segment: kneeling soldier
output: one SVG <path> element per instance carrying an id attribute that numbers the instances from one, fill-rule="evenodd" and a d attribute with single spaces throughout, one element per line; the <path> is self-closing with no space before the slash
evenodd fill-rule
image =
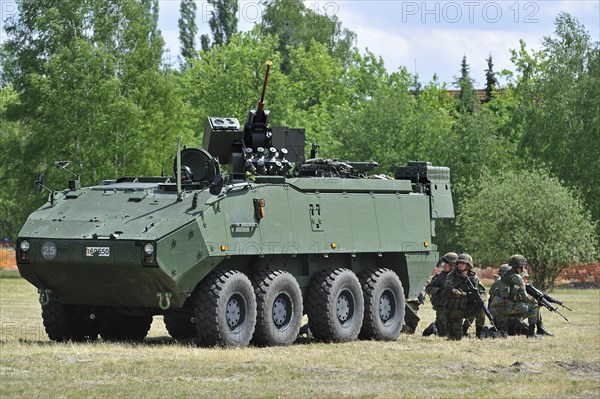
<path id="1" fill-rule="evenodd" d="M 535 300 L 526 293 L 525 284 L 522 274 L 527 264 L 526 258 L 521 255 L 514 255 L 509 258 L 508 264 L 511 268 L 500 280 L 506 285 L 508 290 L 508 300 L 503 302 L 503 307 L 498 310 L 509 318 L 515 316 L 521 319 L 526 317 L 528 321 L 528 328 L 527 337 L 536 337 L 535 333 L 536 325 L 539 319 L 539 306 Z M 502 329 L 506 327 L 498 327 Z"/>
<path id="2" fill-rule="evenodd" d="M 457 259 L 457 265 L 455 269 L 448 274 L 444 286 L 444 292 L 446 296 L 445 307 L 448 326 L 448 333 L 449 339 L 456 340 L 462 339 L 463 335 L 463 320 L 475 317 L 476 323 L 476 334 L 480 338 L 485 322 L 485 315 L 483 310 L 475 300 L 470 295 L 481 295 L 485 290 L 474 272 L 472 271 L 473 265 L 472 257 L 467 254 L 460 254 Z M 472 292 L 471 285 L 467 280 L 468 278 L 471 282 L 473 287 L 476 287 L 477 292 Z"/>

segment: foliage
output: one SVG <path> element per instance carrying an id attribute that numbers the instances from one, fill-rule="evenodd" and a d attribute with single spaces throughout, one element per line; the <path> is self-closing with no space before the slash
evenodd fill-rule
<path id="1" fill-rule="evenodd" d="M 213 43 L 216 45 L 228 44 L 237 31 L 238 20 L 236 15 L 238 10 L 238 0 L 206 0 L 213 7 L 210 12 L 211 16 L 209 20 L 209 24 L 213 38 Z M 208 51 L 211 47 L 208 35 L 202 35 L 201 39 L 202 51 Z"/>
<path id="2" fill-rule="evenodd" d="M 600 169 L 595 167 L 600 151 L 600 52 L 599 43 L 593 41 L 582 25 L 569 15 L 562 13 L 555 22 L 556 28 L 554 35 L 544 38 L 542 51 L 537 52 L 527 51 L 523 42 L 519 51 L 513 53 L 513 58 L 520 76 L 516 83 L 516 89 L 522 109 L 514 115 L 514 125 L 522 124 L 521 156 L 539 160 L 547 164 L 552 171 L 570 186 L 580 189 L 595 220 L 600 220 Z"/>
<path id="3" fill-rule="evenodd" d="M 474 81 L 470 75 L 470 67 L 467 61 L 466 54 L 461 61 L 461 75 L 454 84 L 459 88 L 457 108 L 460 114 L 471 113 L 475 112 L 479 104 L 479 99 L 474 88 Z"/>
<path id="4" fill-rule="evenodd" d="M 181 57 L 185 60 L 196 57 L 195 37 L 197 32 L 196 17 L 197 6 L 195 0 L 182 0 L 180 6 L 180 18 L 178 22 L 179 32 L 179 39 L 181 43 Z"/>
<path id="5" fill-rule="evenodd" d="M 485 99 L 482 101 L 485 103 L 489 102 L 492 98 L 493 93 L 494 93 L 498 86 L 498 81 L 496 77 L 496 74 L 493 69 L 493 62 L 491 54 L 487 60 L 487 69 L 484 71 L 486 72 Z"/>
<path id="6" fill-rule="evenodd" d="M 252 31 L 234 35 L 228 45 L 216 45 L 209 51 L 201 51 L 199 59 L 192 60 L 189 68 L 183 71 L 181 78 L 181 83 L 193 113 L 193 118 L 199 122 L 195 124 L 195 135 L 199 137 L 203 130 L 204 117 L 209 116 L 226 116 L 238 118 L 244 118 L 248 110 L 255 108 L 259 98 L 265 74 L 265 61 L 270 60 L 277 66 L 280 61 L 275 50 L 276 44 L 276 39 L 270 36 L 258 35 L 256 28 Z M 276 117 L 283 117 L 278 111 L 278 106 L 282 106 L 286 102 L 277 100 L 278 96 L 285 96 L 285 83 L 281 74 L 276 67 L 271 69 L 266 99 L 267 106 Z"/>
<path id="7" fill-rule="evenodd" d="M 31 167 L 31 161 L 27 159 L 28 151 L 32 146 L 37 147 L 35 142 L 31 141 L 31 132 L 27 125 L 24 121 L 12 121 L 7 118 L 6 109 L 18 103 L 18 96 L 10 84 L 0 90 L 0 174 L 3 178 L 3 189 L 0 193 L 0 239 L 5 237 L 14 238 L 20 227 L 30 211 L 41 204 L 41 198 L 34 196 L 33 185 L 35 171 Z"/>
<path id="8" fill-rule="evenodd" d="M 77 1 L 69 0 L 60 2 L 20 2 L 18 18 L 7 23 L 8 38 L 4 49 L 10 55 L 13 69 L 11 82 L 18 94 L 20 101 L 8 104 L 4 117 L 24 123 L 30 134 L 22 147 L 20 164 L 9 164 L 16 169 L 7 172 L 14 176 L 28 176 L 26 181 L 32 181 L 37 172 L 46 172 L 48 185 L 56 189 L 63 187 L 66 179 L 64 173 L 50 167 L 55 159 L 71 159 L 73 171 L 81 174 L 84 185 L 96 184 L 100 178 L 114 178 L 129 174 L 150 173 L 159 174 L 168 162 L 164 154 L 180 131 L 183 108 L 180 92 L 171 73 L 161 68 L 163 41 L 157 27 L 157 2 L 128 0 Z"/>
<path id="9" fill-rule="evenodd" d="M 509 170 L 497 176 L 487 174 L 483 176 L 480 190 L 471 197 L 465 198 L 457 222 L 461 235 L 461 240 L 479 262 L 486 264 L 499 264 L 505 262 L 512 254 L 519 253 L 525 255 L 529 263 L 534 283 L 544 289 L 552 286 L 556 277 L 567 265 L 593 261 L 597 255 L 595 226 L 580 200 L 557 179 L 541 169 L 529 171 L 515 171 Z"/>
<path id="10" fill-rule="evenodd" d="M 350 61 L 356 34 L 344 28 L 335 15 L 324 15 L 312 9 L 306 7 L 303 1 L 299 0 L 264 0 L 265 8 L 260 25 L 262 33 L 277 36 L 279 41 L 277 50 L 282 56 L 281 70 L 288 75 L 291 71 L 291 66 L 290 52 L 292 48 L 304 47 L 308 51 L 312 43 L 318 43 L 326 47 L 330 55 L 341 60 L 344 65 Z"/>

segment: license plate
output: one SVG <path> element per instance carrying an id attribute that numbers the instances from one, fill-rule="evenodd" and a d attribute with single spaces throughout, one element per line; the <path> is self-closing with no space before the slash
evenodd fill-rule
<path id="1" fill-rule="evenodd" d="M 108 247 L 86 247 L 86 256 L 97 257 L 109 257 L 110 255 L 110 248 Z"/>

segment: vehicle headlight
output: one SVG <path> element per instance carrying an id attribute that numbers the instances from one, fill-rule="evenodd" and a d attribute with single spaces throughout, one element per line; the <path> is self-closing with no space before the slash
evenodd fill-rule
<path id="1" fill-rule="evenodd" d="M 21 251 L 25 252 L 29 250 L 30 246 L 29 242 L 26 240 L 22 240 L 20 243 L 20 247 Z"/>
<path id="2" fill-rule="evenodd" d="M 144 252 L 148 255 L 152 255 L 154 252 L 154 245 L 151 243 L 146 243 L 144 246 Z"/>

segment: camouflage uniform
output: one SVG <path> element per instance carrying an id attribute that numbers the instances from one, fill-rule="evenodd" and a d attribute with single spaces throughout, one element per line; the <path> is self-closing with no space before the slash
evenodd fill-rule
<path id="1" fill-rule="evenodd" d="M 443 267 L 442 271 L 435 275 L 427 285 L 425 288 L 425 292 L 430 296 L 430 300 L 433 308 L 436 312 L 436 320 L 422 332 L 425 337 L 426 336 L 433 334 L 440 336 L 447 336 L 447 320 L 444 307 L 445 296 L 444 295 L 444 286 L 446 278 L 452 267 L 454 267 L 458 255 L 454 252 L 450 252 L 441 257 L 437 267 Z"/>
<path id="2" fill-rule="evenodd" d="M 510 318 L 515 317 L 521 319 L 527 317 L 529 327 L 527 335 L 531 337 L 535 337 L 535 328 L 539 318 L 539 306 L 535 300 L 530 300 L 525 289 L 525 282 L 518 269 L 523 269 L 526 264 L 526 259 L 520 255 L 514 255 L 509 259 L 509 264 L 512 268 L 500 279 L 501 293 L 494 297 L 499 298 L 493 306 L 498 327 L 500 330 L 507 331 Z"/>
<path id="3" fill-rule="evenodd" d="M 479 336 L 485 323 L 485 315 L 482 308 L 466 294 L 472 290 L 467 280 L 468 278 L 474 286 L 478 288 L 479 295 L 485 291 L 478 278 L 474 272 L 467 268 L 467 275 L 463 277 L 458 267 L 449 273 L 444 284 L 445 304 L 445 309 L 448 322 L 448 333 L 449 339 L 458 340 L 462 339 L 463 335 L 463 323 L 465 319 L 475 318 L 477 335 Z M 457 261 L 457 266 L 461 263 L 468 263 L 472 268 L 472 261 L 470 256 L 466 254 L 461 254 Z M 467 256 L 470 262 L 462 262 L 461 258 L 466 259 Z"/>
<path id="4" fill-rule="evenodd" d="M 502 279 L 505 274 L 512 269 L 507 263 L 500 266 L 499 276 L 495 276 L 495 280 L 490 289 L 490 298 L 488 303 L 488 307 L 494 319 L 496 327 L 501 331 L 505 332 L 510 329 L 508 326 L 510 315 L 506 314 L 503 310 L 509 306 L 508 300 L 509 302 L 510 289 Z"/>

